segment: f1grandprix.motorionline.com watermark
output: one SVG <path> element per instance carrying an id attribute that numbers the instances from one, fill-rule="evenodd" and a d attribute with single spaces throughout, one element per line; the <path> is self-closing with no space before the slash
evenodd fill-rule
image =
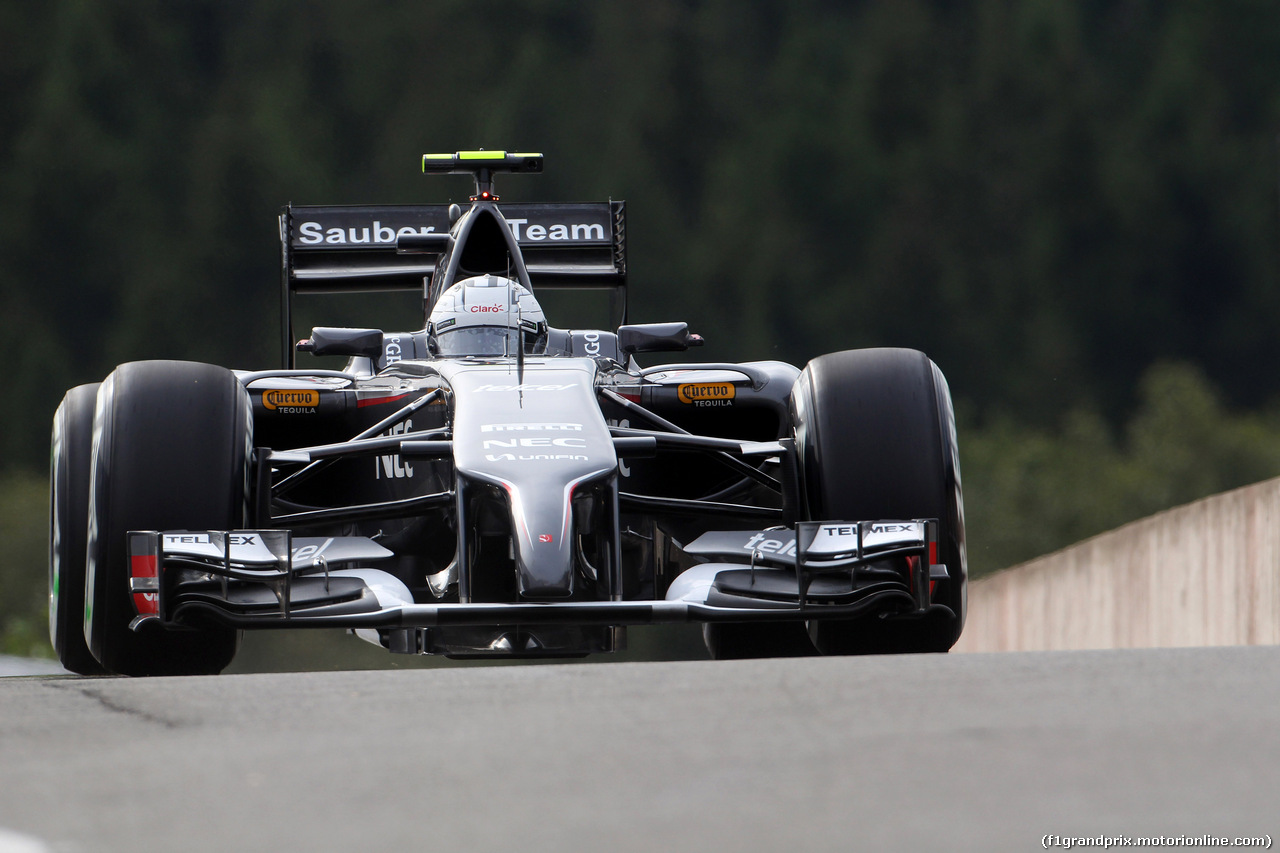
<path id="1" fill-rule="evenodd" d="M 1251 837 L 1188 836 L 1184 835 L 1172 836 L 1073 836 L 1046 834 L 1041 839 L 1042 847 L 1046 849 L 1057 847 L 1065 849 L 1080 847 L 1089 847 L 1106 849 L 1124 847 L 1242 847 L 1270 849 L 1272 845 L 1271 835 Z"/>

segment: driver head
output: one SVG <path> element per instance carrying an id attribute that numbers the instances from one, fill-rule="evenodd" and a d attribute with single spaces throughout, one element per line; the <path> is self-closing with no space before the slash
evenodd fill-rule
<path id="1" fill-rule="evenodd" d="M 440 296 L 430 314 L 427 328 L 434 353 L 447 356 L 513 356 L 518 353 L 522 329 L 526 353 L 540 353 L 546 344 L 546 323 L 543 311 L 530 291 L 515 281 L 497 275 L 480 275 L 457 282 Z"/>

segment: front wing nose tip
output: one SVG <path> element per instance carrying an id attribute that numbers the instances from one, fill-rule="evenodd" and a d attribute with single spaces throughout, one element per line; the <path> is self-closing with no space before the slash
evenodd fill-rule
<path id="1" fill-rule="evenodd" d="M 559 543 L 541 542 L 535 537 L 532 543 L 520 542 L 517 546 L 517 579 L 520 598 L 528 600 L 565 599 L 572 597 L 574 576 L 571 550 Z"/>

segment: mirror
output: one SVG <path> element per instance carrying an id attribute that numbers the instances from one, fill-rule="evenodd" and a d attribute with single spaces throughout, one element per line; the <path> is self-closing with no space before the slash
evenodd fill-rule
<path id="1" fill-rule="evenodd" d="M 683 322 L 625 325 L 618 327 L 619 349 L 629 355 L 634 353 L 684 351 L 691 346 L 699 346 L 703 342 L 700 336 L 689 333 L 687 323 Z"/>
<path id="2" fill-rule="evenodd" d="M 335 355 L 362 356 L 377 360 L 383 353 L 383 331 L 376 329 L 369 329 L 330 327 L 314 327 L 310 338 L 298 342 L 296 346 L 298 351 L 311 353 L 318 356 Z"/>

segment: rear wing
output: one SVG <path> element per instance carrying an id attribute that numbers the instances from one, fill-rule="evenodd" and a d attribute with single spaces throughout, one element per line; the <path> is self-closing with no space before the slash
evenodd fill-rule
<path id="1" fill-rule="evenodd" d="M 424 315 L 431 307 L 425 303 L 439 254 L 396 248 L 400 237 L 449 233 L 451 225 L 450 205 L 356 206 L 285 206 L 280 216 L 282 279 L 282 316 L 285 366 L 292 364 L 292 298 L 294 293 L 329 293 L 419 290 L 424 294 Z M 625 317 L 626 255 L 625 248 L 625 201 L 586 203 L 504 203 L 499 208 L 513 234 L 534 288 L 606 289 L 622 302 Z"/>

